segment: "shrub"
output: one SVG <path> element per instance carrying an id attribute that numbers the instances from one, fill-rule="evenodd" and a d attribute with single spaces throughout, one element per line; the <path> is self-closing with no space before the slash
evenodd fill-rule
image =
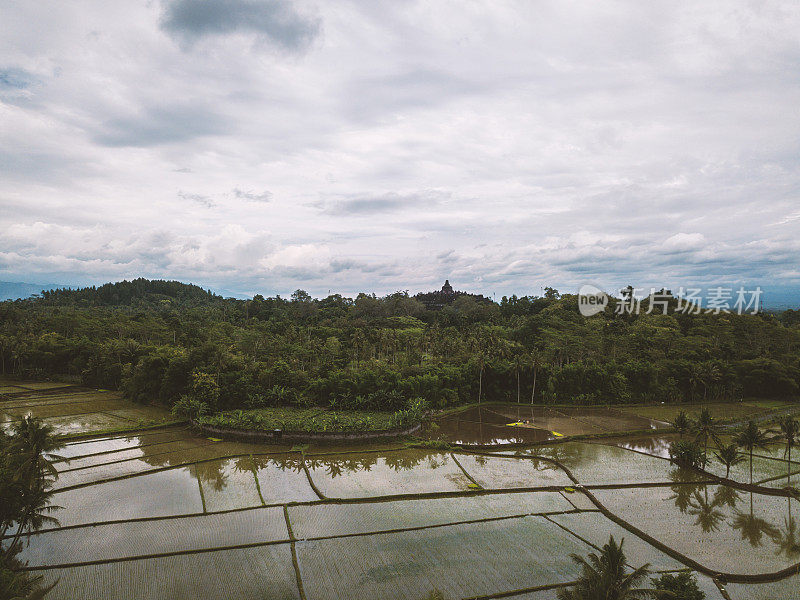
<path id="1" fill-rule="evenodd" d="M 684 440 L 678 440 L 672 442 L 669 447 L 670 461 L 680 467 L 689 468 L 700 468 L 705 462 L 705 455 L 702 449 L 696 442 Z"/>
<path id="2" fill-rule="evenodd" d="M 171 407 L 171 413 L 174 417 L 191 420 L 195 420 L 200 417 L 210 413 L 210 409 L 206 403 L 198 399 L 184 395 Z"/>
<path id="3" fill-rule="evenodd" d="M 651 580 L 656 590 L 672 592 L 669 598 L 675 600 L 704 600 L 706 596 L 704 592 L 699 589 L 694 575 L 688 572 L 683 572 L 675 575 L 669 574 L 664 574 L 659 578 L 652 578 Z"/>

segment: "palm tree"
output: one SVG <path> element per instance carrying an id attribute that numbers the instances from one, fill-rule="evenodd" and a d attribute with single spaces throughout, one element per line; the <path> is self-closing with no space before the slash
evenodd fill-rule
<path id="1" fill-rule="evenodd" d="M 729 478 L 730 468 L 742 462 L 745 458 L 739 453 L 738 446 L 734 443 L 726 445 L 722 445 L 719 449 L 719 451 L 715 453 L 715 456 L 721 464 L 726 465 L 726 472 L 725 479 Z"/>
<path id="2" fill-rule="evenodd" d="M 681 410 L 676 416 L 672 422 L 673 427 L 677 430 L 681 438 L 691 429 L 691 421 L 685 411 Z"/>
<path id="3" fill-rule="evenodd" d="M 532 383 L 531 400 L 530 404 L 534 404 L 536 387 L 537 378 L 539 363 L 539 354 L 537 350 L 532 350 L 529 355 L 530 363 L 532 365 L 533 375 Z"/>
<path id="4" fill-rule="evenodd" d="M 43 424 L 40 420 L 28 414 L 23 420 L 15 424 L 12 430 L 14 435 L 15 448 L 23 459 L 20 469 L 24 470 L 29 469 L 40 480 L 47 476 L 57 476 L 57 472 L 52 462 L 65 460 L 54 453 L 63 446 L 63 443 L 53 436 L 53 429 L 48 425 Z"/>
<path id="5" fill-rule="evenodd" d="M 51 461 L 64 459 L 54 454 L 63 444 L 52 435 L 52 428 L 39 420 L 29 415 L 13 426 L 11 436 L 3 438 L 3 452 L 10 460 L 3 462 L 11 468 L 9 475 L 15 491 L 15 515 L 4 515 L 4 521 L 0 527 L 0 535 L 5 535 L 8 530 L 15 526 L 16 530 L 9 544 L 0 551 L 0 557 L 6 562 L 18 552 L 21 539 L 26 531 L 39 529 L 45 524 L 59 524 L 49 513 L 61 507 L 49 505 L 52 495 L 51 486 L 58 473 Z"/>
<path id="6" fill-rule="evenodd" d="M 787 461 L 787 484 L 791 485 L 791 451 L 793 446 L 797 445 L 800 434 L 800 422 L 788 415 L 780 419 L 779 423 L 780 433 L 780 437 L 786 444 L 786 449 L 784 453 L 784 457 Z"/>
<path id="7" fill-rule="evenodd" d="M 595 553 L 590 553 L 586 559 L 575 554 L 571 554 L 572 560 L 582 567 L 582 574 L 573 588 L 558 590 L 558 600 L 585 600 L 589 599 L 618 600 L 630 600 L 644 598 L 661 598 L 663 593 L 653 589 L 645 589 L 636 587 L 649 577 L 649 563 L 630 572 L 626 566 L 626 559 L 623 549 L 624 539 L 617 545 L 612 535 L 608 543 L 603 546 L 599 556 Z"/>
<path id="8" fill-rule="evenodd" d="M 704 449 L 703 464 L 704 469 L 708 459 L 708 442 L 710 437 L 716 440 L 716 436 L 717 424 L 715 419 L 707 408 L 703 408 L 694 425 L 694 428 L 697 435 L 697 440 L 702 440 Z"/>
<path id="9" fill-rule="evenodd" d="M 739 446 L 744 448 L 749 452 L 750 476 L 750 484 L 753 484 L 753 453 L 755 449 L 765 449 L 770 440 L 768 435 L 760 429 L 756 423 L 751 420 L 735 439 L 735 443 Z"/>

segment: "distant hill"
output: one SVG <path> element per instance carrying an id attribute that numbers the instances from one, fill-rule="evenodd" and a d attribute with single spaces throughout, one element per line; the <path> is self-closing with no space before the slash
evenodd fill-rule
<path id="1" fill-rule="evenodd" d="M 98 287 L 93 286 L 77 289 L 68 289 L 62 288 L 43 291 L 37 303 L 48 305 L 121 306 L 131 306 L 145 304 L 158 304 L 165 301 L 186 305 L 198 305 L 222 300 L 222 297 L 215 294 L 196 285 L 183 283 L 178 281 L 152 280 L 138 278 L 130 281 L 126 280 L 102 285 Z"/>
<path id="2" fill-rule="evenodd" d="M 0 301 L 20 299 L 29 297 L 35 294 L 40 294 L 42 290 L 59 288 L 64 286 L 57 284 L 41 284 L 18 282 L 10 282 L 0 281 Z"/>

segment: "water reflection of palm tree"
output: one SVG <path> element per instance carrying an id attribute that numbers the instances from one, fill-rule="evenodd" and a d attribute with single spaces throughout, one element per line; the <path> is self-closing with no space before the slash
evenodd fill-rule
<path id="1" fill-rule="evenodd" d="M 787 485 L 791 486 L 791 478 L 792 464 L 791 462 L 792 448 L 797 445 L 800 437 L 800 422 L 787 415 L 779 421 L 780 436 L 786 444 L 784 457 L 787 461 Z"/>
<path id="2" fill-rule="evenodd" d="M 717 487 L 714 496 L 714 501 L 716 505 L 721 507 L 726 505 L 734 509 L 739 499 L 739 493 L 735 488 L 725 485 L 721 485 Z"/>
<path id="3" fill-rule="evenodd" d="M 401 451 L 389 453 L 384 457 L 385 464 L 389 467 L 396 471 L 410 470 L 418 466 L 427 456 L 424 452 L 414 452 Z M 431 454 L 431 456 L 436 456 L 435 454 Z"/>
<path id="4" fill-rule="evenodd" d="M 707 533 L 718 530 L 725 517 L 725 513 L 719 510 L 716 497 L 710 501 L 708 497 L 708 485 L 703 485 L 703 495 L 700 494 L 698 490 L 694 491 L 689 502 L 688 513 L 697 517 L 695 524 L 700 526 L 704 533 Z"/>
<path id="5" fill-rule="evenodd" d="M 224 467 L 228 461 L 225 460 L 215 460 L 211 461 L 194 463 L 195 472 L 196 476 L 201 482 L 211 484 L 216 491 L 220 491 L 226 488 L 228 483 L 228 475 L 225 471 Z"/>
<path id="6" fill-rule="evenodd" d="M 790 496 L 787 500 L 788 515 L 784 518 L 784 528 L 778 532 L 778 534 L 774 540 L 778 547 L 776 550 L 776 555 L 785 554 L 787 558 L 795 562 L 800 555 L 800 531 L 798 531 L 797 523 L 792 514 L 792 499 Z"/>
<path id="7" fill-rule="evenodd" d="M 700 489 L 698 484 L 691 485 L 696 479 L 694 472 L 688 469 L 679 468 L 673 470 L 669 473 L 669 477 L 673 484 L 669 487 L 673 493 L 668 500 L 674 500 L 675 505 L 681 513 L 686 513 L 692 504 L 692 496 Z"/>
<path id="8" fill-rule="evenodd" d="M 748 514 L 737 510 L 731 526 L 740 531 L 742 539 L 747 541 L 754 547 L 761 547 L 763 536 L 766 535 L 774 541 L 778 540 L 779 530 L 765 519 L 755 516 L 753 505 L 753 493 L 750 491 L 750 510 Z"/>

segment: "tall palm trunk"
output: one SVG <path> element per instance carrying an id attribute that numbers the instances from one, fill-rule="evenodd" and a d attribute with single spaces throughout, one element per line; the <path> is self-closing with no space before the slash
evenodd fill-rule
<path id="1" fill-rule="evenodd" d="M 482 378 L 484 367 L 483 361 L 481 358 L 479 373 L 479 386 L 478 403 L 482 402 L 481 401 L 482 395 Z"/>

